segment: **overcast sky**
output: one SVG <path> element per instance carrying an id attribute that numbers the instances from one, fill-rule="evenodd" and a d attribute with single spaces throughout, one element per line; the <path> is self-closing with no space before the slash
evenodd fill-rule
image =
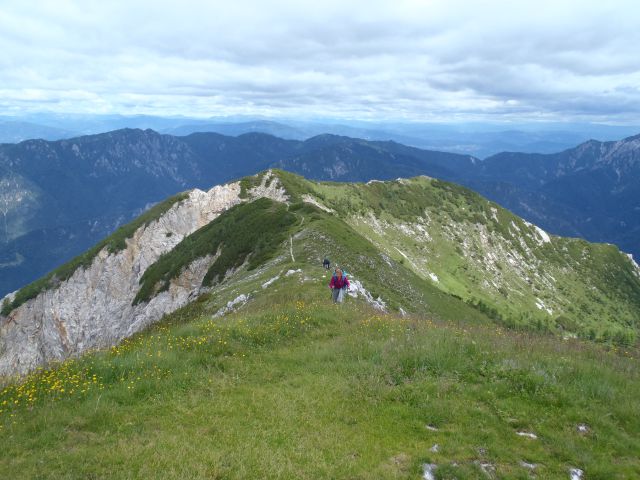
<path id="1" fill-rule="evenodd" d="M 640 124 L 640 3 L 620 0 L 403 1 L 399 0 L 333 1 L 230 0 L 224 1 L 63 1 L 37 2 L 0 0 L 0 114 L 45 110 L 63 112 L 177 114 L 203 116 L 238 114 L 364 119 L 457 120 L 570 120 Z"/>

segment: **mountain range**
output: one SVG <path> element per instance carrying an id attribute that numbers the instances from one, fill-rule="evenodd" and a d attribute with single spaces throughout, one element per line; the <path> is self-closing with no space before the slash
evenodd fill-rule
<path id="1" fill-rule="evenodd" d="M 215 116 L 207 118 L 193 118 L 181 116 L 169 117 L 148 115 L 82 114 L 60 114 L 43 112 L 16 116 L 0 116 L 0 143 L 9 142 L 13 143 L 30 139 L 58 140 L 101 133 L 126 128 L 152 129 L 160 133 L 183 136 L 201 132 L 210 132 L 234 136 L 246 133 L 264 133 L 291 140 L 305 140 L 324 133 L 376 141 L 392 140 L 403 144 L 425 149 L 472 155 L 479 158 L 484 158 L 503 151 L 518 151 L 540 153 L 552 153 L 572 147 L 590 139 L 621 139 L 640 131 L 640 126 L 628 126 L 581 123 L 513 123 L 469 122 L 455 123 L 335 120 L 331 119 L 272 118 L 257 116 Z"/>
<path id="2" fill-rule="evenodd" d="M 474 173 L 475 178 L 467 177 L 461 182 L 533 222 L 558 234 L 584 237 L 591 241 L 615 243 L 628 252 L 640 257 L 640 134 L 620 141 L 603 142 L 590 141 L 559 153 L 544 155 L 538 154 L 504 153 L 493 156 L 481 163 Z"/>
<path id="3" fill-rule="evenodd" d="M 426 175 L 466 185 L 552 233 L 582 237 L 592 241 L 615 243 L 625 251 L 639 255 L 640 197 L 639 163 L 640 141 L 637 136 L 616 142 L 591 141 L 557 154 L 534 154 L 502 153 L 482 161 L 472 156 L 423 150 L 389 141 L 372 141 L 332 135 L 320 135 L 304 141 L 287 140 L 264 134 L 250 133 L 234 137 L 213 133 L 196 133 L 181 138 L 148 130 L 125 129 L 102 134 L 57 141 L 34 140 L 0 146 L 0 211 L 2 215 L 0 261 L 0 294 L 17 289 L 83 251 L 163 198 L 189 188 L 203 188 L 272 167 L 282 168 L 316 180 L 357 181 Z"/>

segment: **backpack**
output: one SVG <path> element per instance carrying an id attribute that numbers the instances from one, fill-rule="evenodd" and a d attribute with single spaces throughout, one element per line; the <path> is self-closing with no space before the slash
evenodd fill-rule
<path id="1" fill-rule="evenodd" d="M 343 283 L 347 281 L 347 273 L 344 269 L 342 272 L 343 273 L 342 277 L 343 279 Z M 337 281 L 337 275 L 335 270 L 334 270 L 332 279 L 334 282 Z"/>

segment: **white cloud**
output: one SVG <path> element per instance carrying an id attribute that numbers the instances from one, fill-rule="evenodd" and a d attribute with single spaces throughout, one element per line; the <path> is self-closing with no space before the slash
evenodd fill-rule
<path id="1" fill-rule="evenodd" d="M 483 118 L 499 115 L 521 119 L 538 118 L 640 122 L 640 62 L 636 47 L 640 44 L 640 7 L 633 1 L 509 1 L 479 2 L 455 0 L 389 1 L 222 1 L 86 2 L 70 1 L 4 2 L 0 14 L 0 106 L 6 110 L 37 110 L 208 115 L 241 113 L 420 119 Z"/>

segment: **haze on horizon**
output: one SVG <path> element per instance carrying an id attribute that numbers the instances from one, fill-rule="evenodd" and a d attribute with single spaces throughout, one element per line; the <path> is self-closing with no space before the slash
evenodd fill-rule
<path id="1" fill-rule="evenodd" d="M 596 1 L 517 1 L 470 2 L 461 0 L 316 2 L 239 0 L 233 3 L 197 1 L 82 2 L 77 0 L 26 2 L 4 1 L 0 13 L 0 109 L 4 115 L 50 112 L 102 113 L 199 116 L 252 115 L 279 117 L 422 121 L 602 122 L 625 125 L 640 124 L 640 28 L 640 6 L 632 0 Z"/>

